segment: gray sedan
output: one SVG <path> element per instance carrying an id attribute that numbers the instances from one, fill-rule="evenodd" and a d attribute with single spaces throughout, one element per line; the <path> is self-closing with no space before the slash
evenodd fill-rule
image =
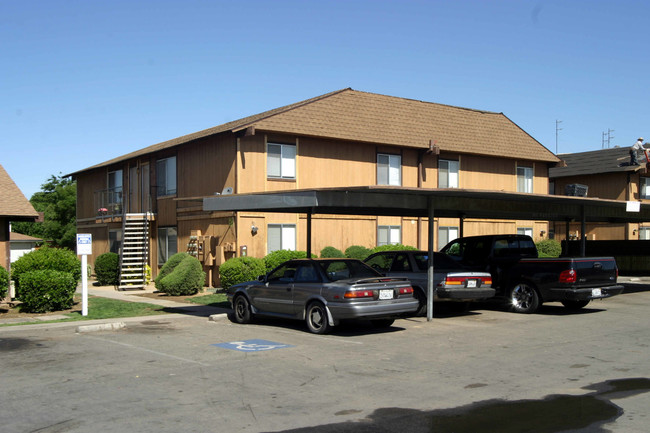
<path id="1" fill-rule="evenodd" d="M 301 320 L 305 321 L 310 332 L 318 334 L 326 333 L 343 319 L 369 319 L 373 325 L 383 327 L 391 326 L 397 316 L 413 314 L 419 305 L 407 278 L 385 277 L 359 260 L 353 259 L 298 259 L 287 261 L 258 280 L 231 286 L 227 293 L 234 311 L 229 318 L 236 323 L 248 323 L 257 315 L 275 316 Z"/>

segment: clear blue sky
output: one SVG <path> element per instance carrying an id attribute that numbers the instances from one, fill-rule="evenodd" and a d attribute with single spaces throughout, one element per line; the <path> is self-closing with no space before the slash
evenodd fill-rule
<path id="1" fill-rule="evenodd" d="M 483 0 L 469 1 L 337 1 L 200 1 L 0 0 L 0 161 L 28 199 L 51 174 L 71 173 L 136 149 L 338 89 L 346 88 L 503 113 L 554 153 L 556 148 L 556 120 L 560 120 L 559 153 L 601 149 L 603 131 L 613 129 L 610 145 L 630 146 L 641 135 L 650 140 L 650 52 L 650 1 Z"/>

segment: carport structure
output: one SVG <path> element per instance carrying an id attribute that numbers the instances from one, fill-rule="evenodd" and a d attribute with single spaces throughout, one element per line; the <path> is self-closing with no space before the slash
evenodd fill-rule
<path id="1" fill-rule="evenodd" d="M 227 195 L 203 198 L 203 211 L 249 211 L 295 213 L 307 214 L 307 256 L 311 258 L 311 219 L 313 214 L 400 216 L 427 218 L 429 262 L 428 279 L 428 299 L 427 320 L 432 319 L 433 282 L 434 218 L 460 218 L 460 235 L 463 236 L 463 222 L 464 218 L 479 219 L 540 220 L 565 221 L 568 233 L 569 222 L 581 221 L 581 256 L 585 255 L 585 226 L 587 222 L 602 222 L 617 223 L 650 221 L 650 205 L 594 198 L 478 190 L 456 189 L 432 189 L 380 186 L 362 186 L 343 188 L 326 188 Z"/>

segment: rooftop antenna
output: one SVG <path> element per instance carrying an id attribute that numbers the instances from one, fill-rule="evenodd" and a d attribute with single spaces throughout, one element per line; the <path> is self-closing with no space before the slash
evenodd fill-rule
<path id="1" fill-rule="evenodd" d="M 611 144 L 611 139 L 616 137 L 610 134 L 615 131 L 608 128 L 607 137 L 607 147 L 609 148 Z"/>
<path id="2" fill-rule="evenodd" d="M 556 146 L 556 156 L 558 153 L 558 141 L 559 131 L 563 130 L 561 129 L 563 128 L 559 128 L 559 124 L 563 122 L 559 120 L 556 120 L 556 138 L 555 142 Z"/>
<path id="3" fill-rule="evenodd" d="M 603 130 L 602 134 L 602 138 L 601 149 L 605 149 L 605 138 L 607 134 Z"/>

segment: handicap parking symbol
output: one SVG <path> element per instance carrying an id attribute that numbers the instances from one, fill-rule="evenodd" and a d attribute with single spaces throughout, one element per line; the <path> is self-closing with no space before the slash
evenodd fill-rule
<path id="1" fill-rule="evenodd" d="M 245 352 L 255 352 L 272 350 L 293 347 L 293 345 L 283 344 L 266 340 L 256 339 L 252 339 L 250 340 L 229 342 L 223 343 L 213 344 L 213 346 Z"/>

